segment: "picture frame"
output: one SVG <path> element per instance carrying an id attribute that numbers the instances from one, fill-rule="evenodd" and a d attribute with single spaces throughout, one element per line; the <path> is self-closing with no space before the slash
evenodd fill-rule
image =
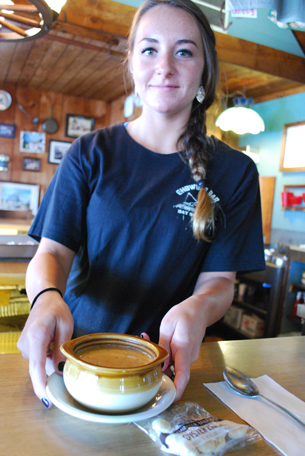
<path id="1" fill-rule="evenodd" d="M 7 138 L 14 138 L 15 136 L 15 125 L 11 124 L 0 123 L 0 137 Z"/>
<path id="2" fill-rule="evenodd" d="M 303 121 L 285 124 L 283 128 L 283 133 L 281 150 L 280 163 L 279 170 L 283 172 L 300 172 L 305 171 L 305 120 Z"/>
<path id="3" fill-rule="evenodd" d="M 41 168 L 41 159 L 37 158 L 26 157 L 22 157 L 22 170 L 25 171 L 40 172 Z"/>
<path id="4" fill-rule="evenodd" d="M 59 164 L 61 160 L 65 154 L 69 149 L 72 143 L 68 141 L 54 140 L 50 140 L 49 142 L 48 155 L 48 163 L 55 164 Z"/>
<path id="5" fill-rule="evenodd" d="M 44 133 L 33 131 L 21 131 L 20 134 L 20 151 L 22 152 L 42 154 L 45 153 L 46 139 L 46 134 Z"/>
<path id="6" fill-rule="evenodd" d="M 40 186 L 37 184 L 27 184 L 16 182 L 0 182 L 0 210 L 11 211 L 27 211 L 31 210 L 34 217 L 37 213 L 39 202 L 39 192 Z"/>
<path id="7" fill-rule="evenodd" d="M 76 138 L 83 135 L 93 131 L 95 119 L 92 117 L 70 114 L 66 114 L 65 136 L 67 137 Z"/>

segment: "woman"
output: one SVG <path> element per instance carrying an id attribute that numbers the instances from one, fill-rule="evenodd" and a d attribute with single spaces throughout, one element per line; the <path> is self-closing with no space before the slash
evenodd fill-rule
<path id="1" fill-rule="evenodd" d="M 252 160 L 215 139 L 206 137 L 205 111 L 213 102 L 218 73 L 214 36 L 204 15 L 190 0 L 153 0 L 144 3 L 136 14 L 130 34 L 128 60 L 135 87 L 143 102 L 143 111 L 139 118 L 125 125 L 119 124 L 84 136 L 75 141 L 61 163 L 47 191 L 29 234 L 41 243 L 28 268 L 26 283 L 28 295 L 34 304 L 18 344 L 24 356 L 29 359 L 30 373 L 35 393 L 47 407 L 51 405 L 46 393 L 46 373 L 62 371 L 63 357 L 58 349 L 69 338 L 95 332 L 122 332 L 150 337 L 168 350 L 170 355 L 164 369 L 173 364 L 176 372 L 177 401 L 181 397 L 190 377 L 190 366 L 197 358 L 206 328 L 221 318 L 232 303 L 235 272 L 264 269 L 258 178 L 256 168 Z"/>

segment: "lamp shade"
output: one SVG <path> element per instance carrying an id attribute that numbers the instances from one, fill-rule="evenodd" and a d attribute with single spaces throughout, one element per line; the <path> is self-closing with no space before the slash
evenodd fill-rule
<path id="1" fill-rule="evenodd" d="M 265 130 L 265 126 L 263 121 L 259 114 L 257 113 L 249 107 L 234 107 L 226 109 L 216 120 L 216 125 L 224 131 L 232 130 L 234 132 L 240 135 L 248 133 L 257 134 Z"/>

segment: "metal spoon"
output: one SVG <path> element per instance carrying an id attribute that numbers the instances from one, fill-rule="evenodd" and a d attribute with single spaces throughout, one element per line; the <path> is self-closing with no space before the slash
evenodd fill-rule
<path id="1" fill-rule="evenodd" d="M 39 118 L 37 117 L 32 117 L 30 113 L 19 103 L 17 101 L 17 107 L 25 114 L 31 119 L 33 124 L 38 124 L 39 122 Z"/>
<path id="2" fill-rule="evenodd" d="M 223 371 L 223 375 L 225 380 L 229 386 L 239 393 L 245 396 L 252 397 L 256 397 L 260 396 L 278 407 L 287 413 L 299 423 L 305 427 L 305 423 L 302 419 L 298 417 L 293 413 L 260 393 L 258 388 L 252 380 L 244 374 L 236 369 L 230 367 L 226 367 Z"/>

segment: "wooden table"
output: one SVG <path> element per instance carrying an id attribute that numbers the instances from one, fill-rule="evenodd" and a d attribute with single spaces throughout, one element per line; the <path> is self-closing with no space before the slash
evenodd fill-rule
<path id="1" fill-rule="evenodd" d="M 28 362 L 19 354 L 0 354 L 0 454 L 4 456 L 72 456 L 76 455 L 101 456 L 160 456 L 164 454 L 153 441 L 133 424 L 103 424 L 84 421 L 70 416 L 56 408 L 46 409 L 34 395 L 28 373 Z M 223 380 L 222 371 L 226 364 L 243 371 L 251 377 L 267 374 L 282 386 L 305 402 L 305 337 L 285 337 L 281 338 L 204 343 L 201 349 L 200 358 L 192 367 L 191 379 L 181 402 L 190 401 L 198 403 L 215 416 L 239 422 L 244 422 L 203 386 L 203 382 L 215 382 Z M 278 455 L 264 439 L 244 449 L 231 452 L 230 455 L 243 456 L 248 455 L 261 456 Z"/>

